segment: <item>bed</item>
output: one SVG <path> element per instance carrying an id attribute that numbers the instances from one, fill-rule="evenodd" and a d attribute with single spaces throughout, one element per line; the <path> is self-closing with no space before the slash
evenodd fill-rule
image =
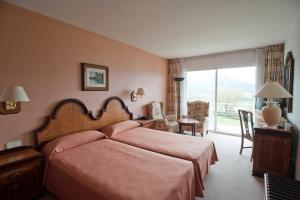
<path id="1" fill-rule="evenodd" d="M 133 147 L 136 147 L 163 155 L 191 162 L 193 165 L 195 186 L 194 191 L 197 196 L 204 197 L 204 189 L 203 178 L 208 172 L 209 166 L 213 164 L 218 160 L 215 148 L 213 142 L 205 139 L 168 133 L 142 128 L 137 128 L 136 126 L 125 130 L 122 127 L 118 134 L 114 134 L 110 139 L 116 142 L 123 143 Z M 81 101 L 74 99 L 70 99 L 64 100 L 58 104 L 52 112 L 46 119 L 44 124 L 36 130 L 36 142 L 37 146 L 43 146 L 46 142 L 71 133 L 87 130 L 101 130 L 119 123 L 124 123 L 129 121 L 133 118 L 133 114 L 128 109 L 124 102 L 118 97 L 111 97 L 106 100 L 98 112 L 95 116 L 91 113 Z"/>
<path id="2" fill-rule="evenodd" d="M 213 140 L 183 135 L 160 131 L 147 128 L 139 127 L 138 123 L 131 121 L 124 121 L 101 129 L 102 132 L 107 134 L 110 139 L 154 152 L 190 161 L 193 163 L 194 167 L 196 187 L 196 195 L 202 197 L 204 196 L 204 187 L 203 180 L 206 174 L 208 173 L 210 165 L 213 165 L 218 159 L 214 145 Z"/>
<path id="3" fill-rule="evenodd" d="M 195 198 L 195 185 L 193 165 L 191 162 L 180 159 L 167 156 L 108 139 L 105 135 L 97 131 L 92 131 L 98 129 L 108 124 L 119 122 L 131 116 L 127 114 L 117 113 L 120 105 L 123 111 L 126 108 L 120 104 L 119 100 L 114 101 L 116 106 L 112 104 L 106 106 L 106 111 L 100 110 L 96 118 L 89 112 L 83 103 L 78 100 L 73 99 L 69 99 L 59 103 L 48 117 L 43 125 L 35 131 L 37 148 L 41 150 L 45 158 L 44 185 L 46 189 L 55 194 L 58 198 L 63 200 L 84 199 L 99 199 L 104 200 L 123 199 L 138 200 L 142 199 L 175 200 L 191 200 Z"/>
<path id="4" fill-rule="evenodd" d="M 166 155 L 190 161 L 193 163 L 195 176 L 195 190 L 197 196 L 204 197 L 204 185 L 203 180 L 209 170 L 209 167 L 214 164 L 218 159 L 214 144 L 212 140 L 202 138 L 176 134 L 140 127 L 138 123 L 134 121 L 124 119 L 122 121 L 108 125 L 101 129 L 100 130 L 108 135 L 110 139 L 147 150 Z M 126 112 L 118 111 L 121 113 L 127 114 L 127 119 L 132 119 L 132 115 L 129 111 L 125 109 Z M 116 100 L 107 100 L 105 105 L 115 104 Z M 121 105 L 126 105 L 120 98 L 118 102 Z M 106 110 L 105 106 L 103 109 Z"/>

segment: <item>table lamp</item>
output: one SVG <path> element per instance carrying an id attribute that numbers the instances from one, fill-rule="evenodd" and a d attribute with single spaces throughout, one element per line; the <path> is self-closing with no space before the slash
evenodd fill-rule
<path id="1" fill-rule="evenodd" d="M 277 82 L 266 82 L 256 93 L 254 96 L 257 97 L 268 98 L 267 102 L 266 103 L 267 105 L 263 107 L 262 112 L 262 116 L 264 121 L 267 125 L 268 126 L 273 126 L 279 123 L 280 123 L 282 111 L 281 110 L 276 104 L 276 102 L 274 102 L 274 99 L 279 98 L 291 98 L 292 96 L 290 93 Z"/>

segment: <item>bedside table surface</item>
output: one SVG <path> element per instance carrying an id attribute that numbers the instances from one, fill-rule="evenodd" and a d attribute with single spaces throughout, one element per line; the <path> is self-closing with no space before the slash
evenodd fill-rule
<path id="1" fill-rule="evenodd" d="M 11 152 L 10 152 L 0 155 L 0 168 L 4 166 L 8 165 L 22 161 L 27 160 L 38 157 L 42 156 L 41 155 L 40 153 L 32 148 L 25 148 L 27 149 L 18 150 Z"/>
<path id="2" fill-rule="evenodd" d="M 155 119 L 141 120 L 136 119 L 133 121 L 135 121 L 143 125 L 143 124 L 147 124 L 155 121 Z"/>

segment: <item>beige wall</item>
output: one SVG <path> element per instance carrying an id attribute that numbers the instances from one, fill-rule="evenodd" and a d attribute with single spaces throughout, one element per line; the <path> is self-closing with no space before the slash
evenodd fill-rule
<path id="1" fill-rule="evenodd" d="M 24 86 L 32 102 L 22 103 L 21 113 L 12 115 L 0 115 L 0 149 L 4 147 L 5 142 L 21 138 L 25 144 L 31 143 L 32 130 L 41 124 L 44 118 L 58 101 L 67 98 L 77 98 L 85 102 L 89 109 L 95 113 L 100 107 L 105 99 L 111 96 L 119 96 L 124 99 L 130 110 L 138 114 L 145 112 L 144 104 L 152 100 L 166 100 L 166 92 L 167 62 L 165 59 L 107 38 L 66 24 L 0 1 L 0 92 L 5 86 L 18 84 Z M 110 71 L 110 91 L 81 91 L 81 81 L 80 66 L 81 62 L 91 63 L 108 66 Z M 135 103 L 130 102 L 129 93 L 139 87 L 146 88 L 147 95 Z"/>
<path id="2" fill-rule="evenodd" d="M 290 33 L 285 43 L 285 57 L 287 53 L 287 52 L 292 51 L 295 62 L 294 81 L 294 85 L 293 104 L 293 113 L 289 114 L 288 117 L 291 122 L 293 122 L 298 133 L 299 133 L 300 127 L 300 103 L 299 105 L 300 97 L 300 19 L 299 17 L 298 21 L 293 28 Z M 299 181 L 300 179 L 300 137 L 298 137 L 298 145 L 296 169 L 296 177 Z"/>
<path id="3" fill-rule="evenodd" d="M 255 66 L 256 64 L 256 50 L 254 49 L 247 49 L 245 50 L 239 50 L 228 52 L 219 53 L 200 56 L 196 56 L 192 57 L 184 58 L 184 65 L 186 70 L 189 71 L 195 71 L 207 69 L 225 68 L 244 67 Z"/>

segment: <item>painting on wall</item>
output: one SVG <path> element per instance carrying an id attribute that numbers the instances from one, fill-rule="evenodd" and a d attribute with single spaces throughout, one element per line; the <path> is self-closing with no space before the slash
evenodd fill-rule
<path id="1" fill-rule="evenodd" d="M 287 91 L 289 91 L 290 94 L 293 95 L 293 91 L 294 73 L 294 59 L 291 51 L 287 53 L 284 69 L 284 86 Z M 287 98 L 289 99 L 286 99 L 287 112 L 290 113 L 292 112 L 292 108 L 293 100 L 292 98 Z"/>
<path id="2" fill-rule="evenodd" d="M 109 87 L 109 71 L 107 66 L 96 65 L 94 64 L 82 63 L 82 90 L 85 91 L 108 91 Z"/>

